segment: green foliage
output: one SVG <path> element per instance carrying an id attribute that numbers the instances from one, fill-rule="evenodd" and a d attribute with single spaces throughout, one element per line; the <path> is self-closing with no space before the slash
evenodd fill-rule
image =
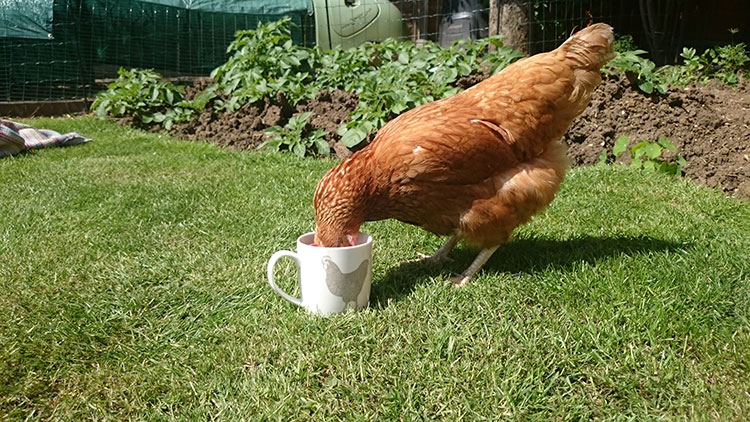
<path id="1" fill-rule="evenodd" d="M 738 73 L 748 70 L 746 65 L 750 62 L 750 58 L 745 50 L 746 47 L 744 43 L 739 44 L 720 46 L 707 50 L 701 58 L 702 64 L 704 65 L 706 73 L 725 83 L 732 84 L 738 83 Z"/>
<path id="2" fill-rule="evenodd" d="M 194 115 L 198 114 L 204 110 L 207 106 L 216 96 L 215 91 L 217 87 L 213 86 L 199 93 L 191 101 L 183 100 L 177 103 L 173 108 L 169 108 L 164 112 L 158 112 L 153 114 L 153 121 L 157 123 L 161 123 L 164 128 L 168 130 L 171 128 L 173 123 L 186 122 L 192 119 Z"/>
<path id="3" fill-rule="evenodd" d="M 503 45 L 499 38 L 471 41 L 467 40 L 457 41 L 451 48 L 442 48 L 431 41 L 421 45 L 389 39 L 379 43 L 365 43 L 350 50 L 334 49 L 328 51 L 294 45 L 291 39 L 291 19 L 285 18 L 275 22 L 259 23 L 256 29 L 237 31 L 235 40 L 228 46 L 229 60 L 211 73 L 217 83 L 189 102 L 183 100 L 181 88 L 162 81 L 160 75 L 152 71 L 134 70 L 123 74 L 94 104 L 98 114 L 117 116 L 133 115 L 139 125 L 161 123 L 167 130 L 175 123 L 188 120 L 211 104 L 221 111 L 234 111 L 247 104 L 282 93 L 292 105 L 314 98 L 316 93 L 326 89 L 340 89 L 358 94 L 361 101 L 347 123 L 341 126 L 337 131 L 346 147 L 355 147 L 396 115 L 419 105 L 456 94 L 461 89 L 455 86 L 458 78 L 479 72 L 495 73 L 524 55 Z M 264 145 L 278 149 L 284 144 L 297 155 L 315 144 L 319 154 L 325 154 L 321 135 L 292 142 L 289 137 L 301 130 L 296 126 L 305 122 L 297 118 L 289 128 L 278 128 L 270 131 L 280 131 L 274 141 Z"/>
<path id="4" fill-rule="evenodd" d="M 337 48 L 328 51 L 317 48 L 311 49 L 293 45 L 290 38 L 290 19 L 283 20 L 259 25 L 256 30 L 238 32 L 236 40 L 229 46 L 230 59 L 212 73 L 222 92 L 230 99 L 220 102 L 221 107 L 234 111 L 245 104 L 282 91 L 292 104 L 311 98 L 320 90 L 337 88 L 358 94 L 360 98 L 359 108 L 352 113 L 350 122 L 340 127 L 337 131 L 347 147 L 355 147 L 394 116 L 419 105 L 455 94 L 460 90 L 454 86 L 459 77 L 483 71 L 494 73 L 521 57 L 521 53 L 504 46 L 498 37 L 476 41 L 459 41 L 446 50 L 431 42 L 421 45 L 389 39 L 379 43 L 370 42 L 348 50 Z M 488 52 L 490 45 L 496 48 Z"/>
<path id="5" fill-rule="evenodd" d="M 137 69 L 127 70 L 120 68 L 118 72 L 119 77 L 109 85 L 106 91 L 98 93 L 92 107 L 98 117 L 103 118 L 108 115 L 114 117 L 132 116 L 136 126 L 144 126 L 153 122 L 164 122 L 167 129 L 171 126 L 171 122 L 189 118 L 190 111 L 171 111 L 185 107 L 191 110 L 183 100 L 182 88 L 161 80 L 161 75 L 152 70 L 141 70 Z M 161 117 L 170 112 L 174 114 L 171 119 Z"/>
<path id="6" fill-rule="evenodd" d="M 618 53 L 623 53 L 625 52 L 639 50 L 632 36 L 625 34 L 624 35 L 616 34 L 615 37 L 615 41 L 613 47 L 614 51 Z"/>
<path id="7" fill-rule="evenodd" d="M 132 117 L 137 127 L 157 123 L 169 130 L 174 123 L 188 121 L 211 105 L 221 111 L 234 111 L 247 104 L 282 93 L 292 105 L 312 98 L 324 89 L 340 89 L 358 94 L 360 101 L 349 121 L 338 128 L 337 132 L 347 147 L 355 148 L 393 117 L 414 107 L 455 94 L 461 90 L 457 85 L 459 78 L 478 73 L 494 74 L 523 55 L 504 45 L 499 38 L 457 41 L 449 48 L 442 48 L 430 41 L 420 45 L 390 39 L 379 43 L 365 43 L 355 48 L 325 50 L 294 45 L 291 39 L 291 19 L 285 18 L 275 22 L 259 23 L 256 29 L 239 31 L 228 49 L 230 56 L 226 63 L 214 70 L 211 75 L 216 81 L 215 85 L 200 93 L 191 101 L 184 100 L 182 88 L 162 80 L 159 74 L 151 70 L 120 70 L 119 77 L 105 92 L 100 93 L 92 106 L 98 116 Z M 647 52 L 635 49 L 632 37 L 622 36 L 617 39 L 618 56 L 606 65 L 603 73 L 626 73 L 643 92 L 665 94 L 669 86 L 683 86 L 691 82 L 708 80 L 714 78 L 729 84 L 738 83 L 738 73 L 746 70 L 750 60 L 743 44 L 715 47 L 698 56 L 694 49 L 684 48 L 682 55 L 684 64 L 659 68 L 644 56 Z M 277 144 L 277 150 L 285 144 L 298 153 L 303 149 L 290 141 Z M 319 143 L 307 139 L 298 141 L 307 149 Z"/>
<path id="8" fill-rule="evenodd" d="M 741 43 L 711 48 L 699 56 L 694 48 L 684 48 L 680 55 L 683 61 L 682 65 L 666 66 L 657 69 L 655 63 L 644 57 L 647 51 L 641 50 L 623 51 L 606 65 L 602 72 L 609 73 L 624 73 L 636 81 L 637 85 L 643 92 L 651 94 L 655 91 L 661 94 L 665 94 L 669 86 L 684 87 L 690 83 L 697 82 L 707 82 L 712 79 L 731 85 L 737 84 L 739 80 L 738 75 L 743 72 L 747 72 L 747 66 L 750 60 L 745 49 L 745 45 Z"/>
<path id="9" fill-rule="evenodd" d="M 266 135 L 271 138 L 262 144 L 258 148 L 268 148 L 278 152 L 283 145 L 296 155 L 300 157 L 304 157 L 306 153 L 314 150 L 319 155 L 327 156 L 331 153 L 329 145 L 325 139 L 325 131 L 318 129 L 311 132 L 308 129 L 307 119 L 312 115 L 309 111 L 290 118 L 286 125 L 282 126 L 273 126 L 265 131 Z"/>
<path id="10" fill-rule="evenodd" d="M 641 50 L 634 50 L 620 53 L 603 68 L 603 72 L 611 74 L 618 73 L 624 73 L 630 77 L 634 78 L 640 90 L 648 94 L 651 94 L 656 91 L 661 94 L 665 94 L 668 88 L 665 78 L 661 73 L 657 72 L 655 63 L 648 59 L 642 56 L 648 52 Z"/>
<path id="11" fill-rule="evenodd" d="M 707 50 L 699 56 L 694 48 L 684 48 L 681 54 L 683 65 L 668 66 L 663 69 L 667 82 L 672 85 L 683 87 L 692 82 L 707 82 L 712 79 L 731 85 L 736 85 L 739 81 L 738 74 L 747 71 L 747 65 L 750 61 L 750 57 L 746 53 L 744 44 L 720 46 Z"/>
<path id="12" fill-rule="evenodd" d="M 494 73 L 523 56 L 520 52 L 503 45 L 499 38 L 494 37 L 489 39 L 473 41 L 465 40 L 457 41 L 449 48 L 442 48 L 430 41 L 419 46 L 413 43 L 389 40 L 379 43 L 368 43 L 344 53 L 334 51 L 333 57 L 348 59 L 341 62 L 337 60 L 333 62 L 333 67 L 321 72 L 322 81 L 330 82 L 328 86 L 337 87 L 357 93 L 361 102 L 351 116 L 351 121 L 339 128 L 338 132 L 346 146 L 354 147 L 361 143 L 369 134 L 378 129 L 396 115 L 417 106 L 454 95 L 461 90 L 454 85 L 458 78 L 483 71 Z M 339 72 L 350 67 L 354 67 L 350 73 Z M 490 45 L 496 48 L 488 52 Z"/>
<path id="13" fill-rule="evenodd" d="M 631 167 L 638 169 L 676 175 L 682 175 L 682 167 L 687 163 L 683 157 L 678 155 L 675 160 L 663 160 L 660 158 L 664 150 L 675 151 L 674 145 L 665 137 L 660 137 L 656 142 L 644 140 L 630 148 L 629 153 L 631 160 Z M 629 139 L 626 137 L 621 137 L 617 139 L 613 148 L 613 155 L 616 157 L 628 152 L 628 147 Z"/>
<path id="14" fill-rule="evenodd" d="M 309 49 L 294 45 L 291 36 L 291 19 L 286 17 L 278 21 L 258 24 L 257 29 L 237 31 L 236 38 L 229 46 L 227 52 L 231 54 L 227 62 L 214 70 L 211 75 L 217 82 L 220 91 L 229 96 L 229 100 L 219 102 L 220 107 L 233 111 L 239 109 L 243 104 L 255 102 L 267 96 L 274 96 L 281 90 L 289 100 L 295 103 L 303 99 L 312 99 L 319 89 L 311 84 L 311 72 L 315 65 L 313 57 Z"/>
<path id="15" fill-rule="evenodd" d="M 683 48 L 681 55 L 684 64 L 680 66 L 669 66 L 664 69 L 664 74 L 668 84 L 683 87 L 690 83 L 702 80 L 708 80 L 704 75 L 703 77 L 704 66 L 701 61 L 694 48 Z"/>

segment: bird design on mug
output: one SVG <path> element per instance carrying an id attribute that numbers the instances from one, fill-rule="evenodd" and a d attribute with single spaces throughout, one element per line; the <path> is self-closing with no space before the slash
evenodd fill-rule
<path id="1" fill-rule="evenodd" d="M 342 298 L 346 304 L 356 302 L 368 273 L 369 265 L 369 260 L 364 260 L 357 269 L 349 273 L 343 273 L 335 262 L 328 256 L 323 256 L 322 261 L 326 274 L 326 283 L 328 288 L 331 293 Z"/>

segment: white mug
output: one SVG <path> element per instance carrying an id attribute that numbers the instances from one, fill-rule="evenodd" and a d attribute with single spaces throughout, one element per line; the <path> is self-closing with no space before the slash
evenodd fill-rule
<path id="1" fill-rule="evenodd" d="M 304 308 L 311 313 L 325 316 L 343 312 L 352 309 L 361 309 L 368 306 L 371 286 L 372 256 L 372 239 L 368 234 L 360 233 L 355 246 L 330 248 L 313 246 L 314 232 L 301 235 L 297 240 L 297 252 L 282 250 L 273 254 L 268 263 L 267 270 L 269 283 L 274 290 L 285 299 Z M 288 257 L 294 260 L 299 268 L 299 281 L 301 297 L 297 298 L 290 296 L 279 288 L 274 281 L 274 266 L 281 257 Z"/>

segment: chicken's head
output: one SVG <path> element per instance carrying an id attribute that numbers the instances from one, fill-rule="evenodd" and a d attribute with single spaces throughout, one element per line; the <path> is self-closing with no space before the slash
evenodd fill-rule
<path id="1" fill-rule="evenodd" d="M 360 227 L 363 221 L 363 205 L 345 185 L 340 185 L 339 179 L 324 178 L 319 184 L 315 194 L 314 203 L 316 223 L 315 234 L 315 241 L 317 245 L 325 247 L 343 247 L 356 245 Z"/>
<path id="2" fill-rule="evenodd" d="M 315 243 L 320 246 L 325 247 L 343 247 L 356 245 L 357 240 L 359 233 L 351 233 L 333 232 L 329 230 L 323 229 L 319 226 L 316 226 L 315 235 Z"/>
<path id="3" fill-rule="evenodd" d="M 323 247 L 343 247 L 356 245 L 357 239 L 359 235 L 359 224 L 355 223 L 346 224 L 346 217 L 342 215 L 338 216 L 330 216 L 327 218 L 318 218 L 322 216 L 316 216 L 315 241 L 316 244 Z"/>
<path id="4" fill-rule="evenodd" d="M 354 154 L 327 172 L 319 182 L 314 193 L 314 204 L 316 224 L 315 235 L 315 241 L 319 246 L 328 247 L 343 247 L 356 245 L 361 224 L 367 220 L 368 211 L 373 205 L 373 199 L 370 193 L 371 179 L 371 168 L 367 161 L 367 148 Z"/>
<path id="5" fill-rule="evenodd" d="M 319 189 L 316 193 L 314 204 L 316 217 L 315 238 L 315 242 L 318 246 L 327 247 L 338 247 L 353 246 L 356 242 L 362 220 L 354 217 L 352 211 L 354 204 L 349 200 L 342 198 L 337 194 L 326 193 L 322 193 Z"/>

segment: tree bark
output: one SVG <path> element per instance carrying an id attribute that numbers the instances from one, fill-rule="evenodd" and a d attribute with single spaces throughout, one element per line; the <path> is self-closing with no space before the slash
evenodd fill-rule
<path id="1" fill-rule="evenodd" d="M 499 12 L 499 31 L 503 36 L 504 45 L 508 45 L 527 54 L 529 53 L 529 47 L 528 43 L 529 39 L 528 22 L 528 0 L 503 0 Z M 498 0 L 492 0 L 491 4 L 495 3 Z M 492 23 L 490 23 L 490 31 L 492 31 Z M 492 7 L 490 11 L 492 17 Z"/>
<path id="2" fill-rule="evenodd" d="M 500 34 L 500 0 L 490 0 L 489 5 L 489 37 L 495 36 Z"/>

